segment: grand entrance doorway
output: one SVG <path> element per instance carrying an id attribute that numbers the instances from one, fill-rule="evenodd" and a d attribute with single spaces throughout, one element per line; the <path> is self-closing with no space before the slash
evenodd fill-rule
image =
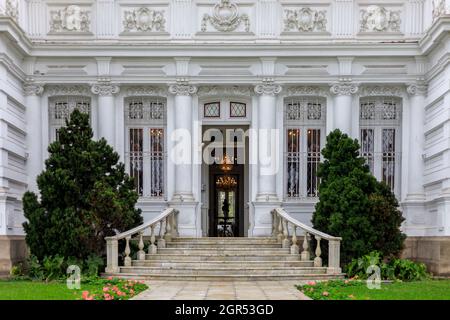
<path id="1" fill-rule="evenodd" d="M 222 126 L 218 128 L 204 127 L 204 136 L 205 153 L 209 155 L 214 162 L 204 164 L 203 175 L 202 180 L 205 186 L 205 190 L 204 199 L 208 206 L 202 212 L 206 216 L 204 228 L 206 229 L 205 235 L 212 237 L 242 237 L 246 235 L 246 228 L 248 228 L 248 211 L 246 206 L 248 195 L 248 183 L 247 179 L 248 175 L 247 159 L 247 139 L 244 128 L 239 128 L 228 126 Z"/>

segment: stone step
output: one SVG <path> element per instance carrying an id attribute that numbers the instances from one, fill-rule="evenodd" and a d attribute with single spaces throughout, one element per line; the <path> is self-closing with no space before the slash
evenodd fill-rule
<path id="1" fill-rule="evenodd" d="M 266 237 L 254 237 L 250 238 L 238 237 L 205 237 L 201 238 L 185 237 L 180 238 L 174 238 L 169 242 L 181 242 L 200 243 L 223 244 L 231 244 L 231 243 L 235 244 L 239 243 L 248 245 L 251 244 L 262 243 L 260 244 L 269 243 L 279 243 L 276 238 Z"/>
<path id="2" fill-rule="evenodd" d="M 221 254 L 217 252 L 215 253 L 208 253 L 186 254 L 163 254 L 159 253 L 154 255 L 152 254 L 146 254 L 146 260 L 169 261 L 300 261 L 300 255 L 282 254 L 269 254 L 253 253 L 241 252 L 226 254 Z"/>
<path id="3" fill-rule="evenodd" d="M 168 267 L 120 267 L 120 272 L 123 273 L 134 274 L 163 275 L 177 275 L 200 276 L 221 275 L 225 276 L 230 275 L 263 275 L 268 276 L 284 274 L 285 275 L 314 274 L 322 274 L 326 273 L 326 268 L 308 267 L 281 267 L 277 268 L 263 267 L 252 267 L 248 268 L 240 267 L 231 267 L 229 266 L 212 268 L 208 267 L 190 266 L 192 267 L 178 267 L 174 268 Z"/>
<path id="4" fill-rule="evenodd" d="M 327 280 L 344 278 L 344 274 L 337 275 L 321 274 L 291 274 L 287 275 L 283 274 L 277 274 L 268 276 L 266 275 L 234 275 L 230 274 L 226 275 L 210 275 L 208 276 L 204 275 L 200 276 L 173 274 L 162 274 L 154 275 L 129 273 L 106 273 L 101 276 L 107 277 L 111 276 L 125 279 L 148 280 L 163 280 L 186 281 L 218 281 L 222 282 L 227 281 L 268 281 L 277 280 L 281 281 L 286 280 L 292 281 L 307 280 Z"/>
<path id="5" fill-rule="evenodd" d="M 212 268 L 228 266 L 232 267 L 236 267 L 236 266 L 244 268 L 253 267 L 258 267 L 262 266 L 267 267 L 313 267 L 313 261 L 245 261 L 240 260 L 236 261 L 198 261 L 193 260 L 185 261 L 169 261 L 147 260 L 132 260 L 132 266 L 137 266 L 142 267 L 146 266 L 151 267 L 192 267 L 196 265 L 202 266 L 206 266 Z"/>
<path id="6" fill-rule="evenodd" d="M 158 254 L 184 254 L 188 255 L 203 254 L 220 254 L 225 255 L 238 253 L 250 255 L 253 254 L 262 254 L 266 255 L 274 254 L 274 255 L 286 253 L 287 254 L 290 252 L 290 248 L 278 248 L 270 249 L 261 248 L 263 249 L 253 248 L 234 248 L 228 247 L 224 248 L 220 247 L 212 247 L 207 249 L 191 248 L 162 248 L 158 249 Z"/>
<path id="7" fill-rule="evenodd" d="M 229 243 L 198 242 L 182 241 L 178 241 L 176 242 L 167 242 L 166 245 L 167 248 L 181 248 L 204 249 L 210 249 L 215 248 L 222 249 L 233 248 L 231 249 L 238 248 L 244 248 L 246 249 L 251 248 L 255 249 L 255 248 L 259 249 L 264 248 L 282 248 L 281 243 L 271 242 L 267 243 L 265 242 L 261 243 L 255 242 L 256 243 L 251 243 L 237 242 L 233 241 Z"/>

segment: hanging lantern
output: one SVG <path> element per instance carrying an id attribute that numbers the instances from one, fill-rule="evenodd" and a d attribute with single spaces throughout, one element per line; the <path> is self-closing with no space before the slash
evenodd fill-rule
<path id="1" fill-rule="evenodd" d="M 226 175 L 224 176 L 220 176 L 216 181 L 216 186 L 220 189 L 225 190 L 229 190 L 233 189 L 237 186 L 237 182 L 235 178 L 234 178 L 230 176 Z"/>

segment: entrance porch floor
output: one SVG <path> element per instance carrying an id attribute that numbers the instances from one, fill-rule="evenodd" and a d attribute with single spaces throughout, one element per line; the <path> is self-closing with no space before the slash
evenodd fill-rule
<path id="1" fill-rule="evenodd" d="M 224 282 L 212 281 L 171 281 L 156 280 L 145 282 L 150 286 L 147 290 L 134 297 L 133 300 L 311 300 L 295 288 L 296 285 L 305 283 L 307 281 L 228 281 Z"/>

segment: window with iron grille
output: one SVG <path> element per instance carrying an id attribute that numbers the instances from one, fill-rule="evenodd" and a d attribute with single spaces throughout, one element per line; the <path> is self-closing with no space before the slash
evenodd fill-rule
<path id="1" fill-rule="evenodd" d="M 245 103 L 237 102 L 230 102 L 230 117 L 246 117 L 246 105 Z"/>
<path id="2" fill-rule="evenodd" d="M 285 98 L 284 109 L 285 141 L 285 195 L 287 199 L 292 199 L 313 198 L 318 196 L 318 192 L 319 180 L 317 176 L 318 167 L 321 160 L 321 156 L 320 152 L 324 142 L 326 119 L 326 98 L 314 97 Z"/>
<path id="3" fill-rule="evenodd" d="M 360 99 L 360 143 L 361 147 L 360 152 L 361 156 L 365 158 L 372 174 L 379 180 L 384 182 L 398 195 L 400 191 L 400 187 L 401 145 L 401 130 L 402 110 L 401 99 L 396 97 L 368 97 Z"/>
<path id="4" fill-rule="evenodd" d="M 58 139 L 59 131 L 60 127 L 65 126 L 65 120 L 69 118 L 71 113 L 76 109 L 84 113 L 91 115 L 91 101 L 90 97 L 78 96 L 55 96 L 49 98 L 49 115 L 50 137 L 50 142 L 54 141 Z"/>
<path id="5" fill-rule="evenodd" d="M 205 103 L 204 106 L 204 117 L 207 118 L 215 118 L 220 117 L 220 102 L 212 102 L 208 103 Z"/>
<path id="6" fill-rule="evenodd" d="M 165 143 L 166 115 L 166 101 L 164 98 L 150 97 L 134 97 L 125 99 L 125 113 L 126 135 L 127 142 L 126 147 L 127 168 L 130 175 L 134 180 L 136 190 L 140 196 L 154 198 L 164 198 L 165 194 L 166 168 L 165 164 L 166 160 Z"/>

